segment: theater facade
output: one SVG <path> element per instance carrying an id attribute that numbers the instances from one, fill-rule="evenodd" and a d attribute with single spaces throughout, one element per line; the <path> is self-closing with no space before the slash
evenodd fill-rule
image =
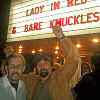
<path id="1" fill-rule="evenodd" d="M 63 64 L 64 60 L 64 59 L 61 48 L 59 44 L 59 41 L 56 39 L 51 27 L 56 26 L 58 25 L 62 27 L 63 33 L 67 36 L 71 37 L 72 40 L 74 45 L 78 47 L 80 54 L 82 58 L 83 62 L 86 62 L 90 64 L 91 62 L 90 60 L 92 55 L 96 54 L 100 54 L 100 27 L 100 4 L 99 0 L 11 0 L 8 29 L 7 40 L 8 43 L 12 44 L 13 47 L 17 53 L 32 55 L 34 55 L 40 53 L 48 53 L 53 56 L 54 60 L 54 63 L 58 63 Z M 92 40 L 95 39 L 94 41 Z M 93 42 L 96 41 L 98 42 Z"/>

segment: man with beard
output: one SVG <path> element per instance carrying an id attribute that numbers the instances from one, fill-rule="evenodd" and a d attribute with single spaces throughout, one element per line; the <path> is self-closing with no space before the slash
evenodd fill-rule
<path id="1" fill-rule="evenodd" d="M 24 71 L 25 67 L 25 60 L 23 56 L 18 54 L 14 54 L 16 53 L 12 54 L 6 58 L 6 64 L 5 68 L 7 73 L 7 75 L 6 75 L 0 79 L 0 100 L 26 100 L 26 88 L 24 83 L 20 80 L 19 79 Z"/>
<path id="2" fill-rule="evenodd" d="M 37 67 L 36 68 L 38 72 L 39 78 L 39 79 L 36 86 L 35 90 L 32 97 L 32 100 L 41 100 L 39 99 L 44 100 L 42 99 L 48 100 L 52 100 L 52 98 L 50 94 L 49 88 L 48 87 L 48 83 L 50 75 L 51 75 L 52 69 L 51 65 L 52 65 L 51 57 L 49 55 L 45 54 L 40 54 L 42 55 L 38 55 L 36 56 L 34 61 L 36 62 Z"/>
<path id="3" fill-rule="evenodd" d="M 41 54 L 38 58 L 37 56 L 36 65 L 36 67 L 38 71 L 39 76 L 36 76 L 31 74 L 27 75 L 27 83 L 26 81 L 27 89 L 27 100 L 73 100 L 73 97 L 71 92 L 70 81 L 74 75 L 78 67 L 81 66 L 81 61 L 80 56 L 78 50 L 74 47 L 70 38 L 69 37 L 65 37 L 62 30 L 59 26 L 56 26 L 52 28 L 53 30 L 53 32 L 59 40 L 61 45 L 62 50 L 66 60 L 64 66 L 61 67 L 56 70 L 57 71 L 52 72 L 52 63 L 50 58 L 51 57 L 45 54 Z"/>

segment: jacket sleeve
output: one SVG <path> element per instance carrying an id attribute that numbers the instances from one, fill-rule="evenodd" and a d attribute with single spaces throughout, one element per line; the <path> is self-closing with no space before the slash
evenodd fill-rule
<path id="1" fill-rule="evenodd" d="M 69 81 L 70 81 L 74 75 L 77 69 L 77 68 L 81 66 L 81 59 L 77 48 L 75 48 L 70 38 L 69 37 L 65 37 L 61 42 L 61 46 L 65 59 L 65 63 L 64 67 L 63 74 L 68 82 Z"/>

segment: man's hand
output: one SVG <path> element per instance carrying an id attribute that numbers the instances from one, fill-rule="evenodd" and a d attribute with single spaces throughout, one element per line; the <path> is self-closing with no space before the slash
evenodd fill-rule
<path id="1" fill-rule="evenodd" d="M 56 36 L 58 39 L 62 39 L 64 36 L 62 29 L 60 26 L 53 26 L 52 28 L 53 32 Z"/>

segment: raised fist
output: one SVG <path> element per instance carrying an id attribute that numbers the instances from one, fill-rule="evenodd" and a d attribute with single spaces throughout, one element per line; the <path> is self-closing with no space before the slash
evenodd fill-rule
<path id="1" fill-rule="evenodd" d="M 53 32 L 59 40 L 60 39 L 64 36 L 64 35 L 61 27 L 59 26 L 53 26 L 52 28 Z"/>

